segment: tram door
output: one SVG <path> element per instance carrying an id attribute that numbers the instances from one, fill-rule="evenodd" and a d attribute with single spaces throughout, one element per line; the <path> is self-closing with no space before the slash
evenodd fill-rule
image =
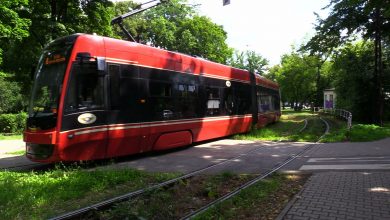
<path id="1" fill-rule="evenodd" d="M 62 120 L 62 130 L 66 136 L 63 140 L 63 157 L 76 158 L 79 160 L 86 160 L 104 158 L 105 156 L 107 144 L 107 104 L 105 87 L 107 83 L 107 74 L 100 74 L 97 70 L 97 63 L 96 62 L 83 61 L 85 62 L 75 62 L 72 67 L 64 106 L 64 112 Z"/>
<path id="2" fill-rule="evenodd" d="M 108 71 L 110 79 L 109 88 L 110 93 L 109 97 L 110 101 L 108 129 L 108 138 L 107 157 L 115 157 L 139 153 L 144 151 L 141 145 L 142 141 L 146 135 L 141 125 L 141 115 L 143 110 L 141 108 L 143 104 L 140 98 L 140 82 L 138 78 L 138 68 L 134 66 L 118 64 L 108 64 Z"/>

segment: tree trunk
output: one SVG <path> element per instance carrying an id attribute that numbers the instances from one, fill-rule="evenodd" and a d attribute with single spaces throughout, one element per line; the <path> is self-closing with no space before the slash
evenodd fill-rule
<path id="1" fill-rule="evenodd" d="M 383 112 L 384 106 L 383 83 L 383 73 L 382 50 L 382 41 L 381 30 L 382 20 L 380 8 L 376 8 L 375 11 L 375 38 L 374 42 L 375 46 L 375 59 L 374 78 L 376 85 L 376 105 L 374 111 L 375 112 L 374 121 L 377 125 L 383 126 Z"/>

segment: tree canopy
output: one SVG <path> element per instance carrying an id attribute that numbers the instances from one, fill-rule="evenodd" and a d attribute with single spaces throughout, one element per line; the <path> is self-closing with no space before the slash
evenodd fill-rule
<path id="1" fill-rule="evenodd" d="M 247 71 L 256 72 L 260 74 L 260 75 L 264 75 L 265 69 L 268 64 L 269 64 L 268 60 L 263 57 L 259 54 L 252 50 L 242 51 L 235 50 L 233 56 L 229 61 L 229 65 L 239 68 L 249 70 Z"/>
<path id="2" fill-rule="evenodd" d="M 31 85 L 31 73 L 44 46 L 56 38 L 76 33 L 91 33 L 111 37 L 121 38 L 121 32 L 119 28 L 110 24 L 112 18 L 130 11 L 130 7 L 134 9 L 139 5 L 131 1 L 112 2 L 108 0 L 9 0 L 1 0 L 0 9 L 0 71 L 1 85 L 16 83 L 12 85 L 13 91 L 21 91 L 27 100 Z M 135 37 L 138 42 L 170 50 L 189 54 L 225 64 L 231 56 L 233 51 L 226 43 L 227 35 L 222 26 L 215 24 L 208 18 L 197 14 L 195 6 L 188 5 L 186 0 L 170 0 L 169 2 L 125 20 L 124 25 Z M 25 107 L 26 100 L 14 108 L 9 108 L 3 111 L 18 111 Z M 15 103 L 9 93 L 3 93 L 2 100 L 8 99 L 10 101 L 2 103 Z M 4 104 L 7 106 L 12 104 Z"/>
<path id="3" fill-rule="evenodd" d="M 227 34 L 222 27 L 212 22 L 208 17 L 200 16 L 196 13 L 196 9 L 186 4 L 186 0 L 172 0 L 168 3 L 162 4 L 149 10 L 143 14 L 128 18 L 123 22 L 125 27 L 134 37 L 136 41 L 149 44 L 153 46 L 201 57 L 213 61 L 221 63 L 226 63 L 231 56 L 233 50 L 226 44 Z M 129 0 L 124 2 L 118 2 L 115 7 L 115 12 L 119 15 L 129 11 L 129 8 L 133 8 L 137 6 Z"/>
<path id="4" fill-rule="evenodd" d="M 308 43 L 304 48 L 313 52 L 334 53 L 338 47 L 345 45 L 349 42 L 353 41 L 359 38 L 372 42 L 374 62 L 373 76 L 370 82 L 374 83 L 375 87 L 373 89 L 377 92 L 373 93 L 372 98 L 376 100 L 374 103 L 375 109 L 377 110 L 372 121 L 378 124 L 383 124 L 383 120 L 385 103 L 384 82 L 385 78 L 383 54 L 383 44 L 388 45 L 390 33 L 390 2 L 387 0 L 377 0 L 373 1 L 361 0 L 331 0 L 328 6 L 331 10 L 330 14 L 327 18 L 323 19 L 318 18 L 316 26 L 316 34 Z"/>

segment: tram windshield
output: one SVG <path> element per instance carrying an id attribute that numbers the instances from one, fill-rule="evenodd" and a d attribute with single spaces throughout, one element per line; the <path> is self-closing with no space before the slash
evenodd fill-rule
<path id="1" fill-rule="evenodd" d="M 35 72 L 34 84 L 31 97 L 29 111 L 29 118 L 45 118 L 44 120 L 50 119 L 46 117 L 52 118 L 57 115 L 57 111 L 65 72 L 73 44 L 75 39 L 67 38 L 62 38 L 50 44 L 43 52 L 40 58 L 36 73 Z"/>

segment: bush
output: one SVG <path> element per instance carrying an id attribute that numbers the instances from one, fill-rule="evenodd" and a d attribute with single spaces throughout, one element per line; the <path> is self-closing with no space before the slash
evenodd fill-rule
<path id="1" fill-rule="evenodd" d="M 358 124 L 353 126 L 350 132 L 350 140 L 354 142 L 364 141 L 368 141 L 379 140 L 388 137 L 390 137 L 390 128 L 377 126 L 378 125 L 362 124 Z"/>
<path id="2" fill-rule="evenodd" d="M 21 112 L 17 114 L 0 114 L 0 133 L 20 133 L 24 130 L 26 122 L 27 117 L 27 113 L 23 112 Z"/>
<path id="3" fill-rule="evenodd" d="M 0 75 L 0 114 L 7 113 L 15 113 L 21 111 L 23 108 L 23 98 L 21 94 L 21 89 L 20 85 L 16 82 L 6 80 L 8 79 Z"/>

